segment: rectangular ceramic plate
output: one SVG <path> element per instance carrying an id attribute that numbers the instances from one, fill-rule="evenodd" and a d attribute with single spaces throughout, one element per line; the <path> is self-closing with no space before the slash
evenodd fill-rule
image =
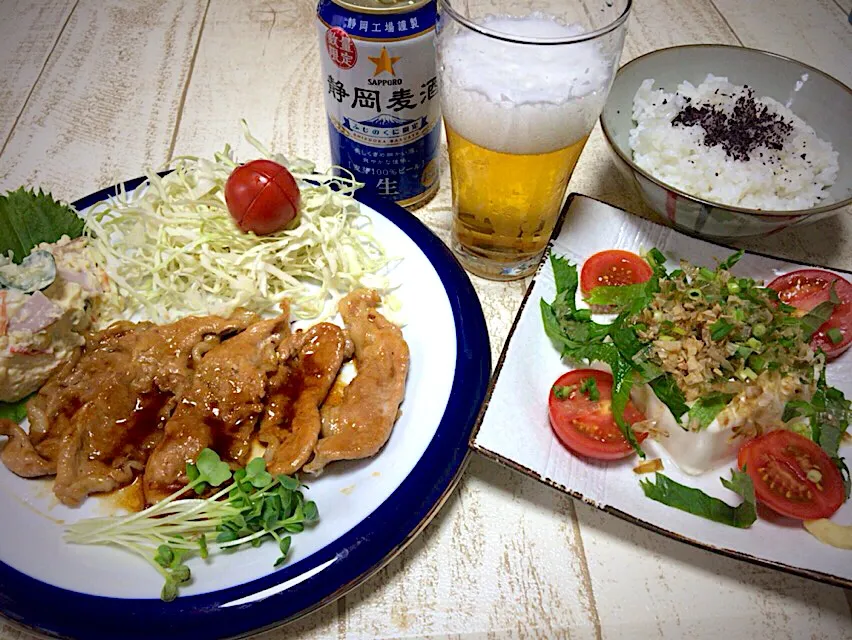
<path id="1" fill-rule="evenodd" d="M 638 481 L 643 477 L 632 472 L 638 458 L 612 463 L 589 461 L 569 453 L 554 436 L 549 425 L 547 411 L 548 390 L 557 377 L 570 369 L 543 331 L 539 300 L 552 301 L 556 293 L 548 252 L 560 255 L 579 265 L 594 252 L 617 247 L 636 252 L 656 247 L 669 258 L 671 267 L 682 259 L 711 268 L 731 253 L 732 249 L 693 238 L 584 196 L 571 196 L 541 266 L 529 287 L 494 374 L 478 427 L 471 440 L 472 447 L 481 453 L 587 503 L 658 532 L 707 549 L 846 587 L 852 587 L 852 552 L 831 547 L 813 538 L 799 522 L 776 516 L 760 508 L 760 519 L 750 529 L 737 529 L 700 518 L 645 498 Z M 735 461 L 700 476 L 689 476 L 680 471 L 661 448 L 645 445 L 650 457 L 662 457 L 665 474 L 678 482 L 696 487 L 731 504 L 739 504 L 740 498 L 720 485 L 719 476 L 729 477 Z M 734 273 L 768 281 L 781 274 L 807 265 L 747 253 L 734 269 Z M 828 365 L 827 381 L 852 397 L 852 350 Z M 847 502 L 832 519 L 841 524 L 852 524 L 852 501 Z M 840 451 L 848 461 L 852 456 L 852 446 L 845 444 Z"/>

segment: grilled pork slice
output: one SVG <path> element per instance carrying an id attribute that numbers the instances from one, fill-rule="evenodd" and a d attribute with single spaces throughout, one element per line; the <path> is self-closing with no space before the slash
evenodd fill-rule
<path id="1" fill-rule="evenodd" d="M 56 473 L 54 492 L 63 503 L 74 506 L 91 493 L 110 491 L 130 483 L 143 468 L 150 453 L 162 438 L 164 422 L 174 408 L 176 396 L 182 395 L 202 355 L 223 337 L 244 329 L 257 316 L 240 312 L 227 319 L 214 316 L 186 318 L 168 325 L 157 326 L 150 323 L 119 322 L 89 337 L 85 350 L 76 363 L 69 363 L 53 376 L 28 406 L 31 451 L 22 443 L 17 433 L 9 438 L 18 445 L 4 448 L 3 461 L 14 472 L 42 470 L 45 475 Z M 32 454 L 37 454 L 43 463 L 39 465 Z"/>
<path id="2" fill-rule="evenodd" d="M 384 446 L 391 434 L 404 394 L 409 361 L 409 350 L 400 329 L 376 311 L 381 301 L 378 292 L 361 288 L 349 294 L 339 303 L 339 309 L 354 345 L 357 375 L 345 389 L 340 404 L 322 408 L 322 436 L 314 448 L 314 457 L 303 469 L 310 473 L 320 473 L 326 464 L 336 460 L 359 459 L 373 456 Z"/>
<path id="3" fill-rule="evenodd" d="M 162 438 L 164 425 L 193 376 L 193 368 L 204 352 L 223 337 L 243 330 L 256 315 L 238 314 L 228 319 L 215 316 L 188 317 L 167 325 L 149 327 L 126 338 L 123 342 L 129 342 L 130 357 L 123 370 L 104 372 L 105 382 L 96 389 L 94 400 L 81 407 L 75 418 L 78 425 L 60 451 L 54 491 L 64 503 L 77 503 L 90 493 L 108 491 L 127 485 L 143 470 L 149 455 Z"/>
<path id="4" fill-rule="evenodd" d="M 50 474 L 55 474 L 60 451 L 65 440 L 70 437 L 76 427 L 74 420 L 75 414 L 86 404 L 95 400 L 101 385 L 113 366 L 126 368 L 129 357 L 128 348 L 133 335 L 154 326 L 150 323 L 135 323 L 122 321 L 115 323 L 103 331 L 88 335 L 85 347 L 48 379 L 33 399 L 28 402 L 27 411 L 30 424 L 29 437 L 36 451 L 49 462 Z"/>
<path id="5" fill-rule="evenodd" d="M 77 352 L 53 374 L 27 406 L 30 425 L 29 435 L 23 435 L 31 445 L 26 445 L 22 440 L 22 430 L 7 434 L 10 438 L 2 454 L 3 463 L 15 473 L 29 477 L 36 475 L 57 475 L 60 457 L 67 448 L 75 446 L 77 432 L 82 429 L 96 430 L 104 424 L 104 418 L 113 423 L 120 418 L 102 414 L 96 416 L 91 404 L 98 402 L 101 394 L 110 395 L 114 374 L 119 377 L 118 385 L 128 385 L 131 380 L 127 365 L 132 336 L 153 326 L 149 323 L 118 322 L 103 331 L 88 336 L 85 349 Z M 86 494 L 78 497 L 66 495 L 61 484 L 57 496 L 68 505 L 77 504 Z M 111 410 L 116 411 L 120 400 L 112 397 Z M 127 414 L 133 410 L 134 402 L 127 402 Z"/>
<path id="6" fill-rule="evenodd" d="M 202 450 L 210 447 L 226 461 L 242 467 L 248 460 L 251 437 L 264 406 L 270 378 L 278 369 L 277 346 L 290 334 L 287 313 L 273 319 L 256 322 L 244 331 L 214 347 L 203 357 L 186 391 L 180 399 L 174 412 L 165 424 L 164 435 L 152 453 L 145 468 L 143 485 L 146 501 L 151 504 L 160 500 L 186 484 L 186 465 L 195 461 Z"/>
<path id="7" fill-rule="evenodd" d="M 0 460 L 14 473 L 22 477 L 29 478 L 39 477 L 54 474 L 53 468 L 47 460 L 40 456 L 33 446 L 26 432 L 16 423 L 7 419 L 0 418 L 0 436 L 6 436 L 8 441 L 0 452 Z"/>
<path id="8" fill-rule="evenodd" d="M 290 475 L 301 469 L 312 453 L 321 429 L 320 405 L 324 402 L 344 360 L 352 356 L 352 345 L 341 328 L 331 323 L 320 323 L 303 332 L 295 334 L 289 343 L 279 350 L 283 361 L 271 385 L 270 395 L 259 431 L 259 441 L 267 445 L 265 456 L 268 468 L 272 473 Z"/>

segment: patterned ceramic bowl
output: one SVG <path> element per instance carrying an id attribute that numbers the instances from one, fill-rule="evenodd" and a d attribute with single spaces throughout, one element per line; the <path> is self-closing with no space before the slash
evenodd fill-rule
<path id="1" fill-rule="evenodd" d="M 616 164 L 625 176 L 635 183 L 646 203 L 676 227 L 688 233 L 711 238 L 733 238 L 766 235 L 791 226 L 813 222 L 852 208 L 852 90 L 834 78 L 814 68 L 788 58 L 765 52 L 736 46 L 714 45 L 689 45 L 657 50 L 635 59 L 621 67 L 616 76 L 606 105 L 601 116 L 601 124 Z M 792 98 L 791 109 L 812 127 L 820 138 L 830 141 L 839 156 L 839 174 L 827 197 L 817 206 L 803 210 L 773 211 L 742 208 L 715 203 L 686 193 L 666 184 L 635 164 L 628 144 L 629 132 L 633 126 L 632 115 L 633 98 L 644 78 L 655 78 L 655 87 L 674 87 L 685 79 L 696 85 L 702 82 L 708 73 L 727 77 L 731 83 L 752 86 L 757 96 L 769 96 L 783 103 Z M 808 79 L 795 95 L 792 89 L 805 73 Z"/>

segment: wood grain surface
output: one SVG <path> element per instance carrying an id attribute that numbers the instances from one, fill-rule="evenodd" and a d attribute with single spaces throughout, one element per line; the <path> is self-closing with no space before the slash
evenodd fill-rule
<path id="1" fill-rule="evenodd" d="M 844 591 L 721 557 L 666 539 L 597 511 L 486 460 L 474 457 L 459 487 L 424 533 L 376 576 L 340 600 L 292 624 L 263 634 L 262 639 L 434 637 L 471 638 L 852 638 L 850 603 Z M 5 77 L 0 93 L 0 190 L 27 184 L 42 186 L 69 200 L 161 165 L 179 154 L 208 155 L 230 141 L 244 158 L 251 152 L 240 138 L 239 118 L 246 118 L 256 136 L 286 154 L 306 156 L 325 167 L 329 162 L 313 0 L 44 0 L 0 1 L 0 65 Z M 852 48 L 848 0 L 639 0 L 631 17 L 623 60 L 666 46 L 689 43 L 741 44 L 799 58 L 850 83 Z M 796 259 L 852 268 L 848 214 L 816 225 L 747 243 L 751 247 Z M 595 128 L 569 187 L 646 216 L 653 216 L 614 168 L 599 130 Z M 472 278 L 485 311 L 495 363 L 526 287 L 526 282 L 498 283 Z M 452 211 L 445 149 L 441 190 L 431 203 L 415 213 L 447 241 Z M 0 621 L 0 640 L 29 640 L 32 634 Z"/>
<path id="2" fill-rule="evenodd" d="M 62 198 L 73 199 L 119 180 L 139 175 L 146 166 L 158 167 L 166 160 L 190 66 L 192 53 L 201 29 L 201 21 L 206 4 L 202 0 L 161 2 L 157 0 L 79 0 L 57 39 L 42 73 L 38 78 L 2 153 L 2 188 L 26 184 L 40 185 Z M 1 4 L 5 23 L 7 2 Z"/>
<path id="3" fill-rule="evenodd" d="M 835 0 L 777 0 L 769 5 L 762 2 L 743 2 L 739 0 L 713 0 L 721 14 L 744 46 L 757 48 L 790 57 L 815 67 L 833 76 L 848 86 L 852 86 L 852 59 L 848 53 L 852 48 L 852 31 L 848 22 L 849 8 L 844 11 Z M 847 51 L 847 55 L 841 55 L 843 49 L 838 49 L 838 42 Z"/>
<path id="4" fill-rule="evenodd" d="M 0 88 L 0 157 L 5 147 L 7 140 L 35 86 L 76 2 L 71 0 L 58 0 L 54 2 L 34 3 L 23 1 L 3 4 L 2 20 L 0 24 L 0 42 L 4 43 L 0 51 L 0 70 L 2 70 L 3 84 Z"/>

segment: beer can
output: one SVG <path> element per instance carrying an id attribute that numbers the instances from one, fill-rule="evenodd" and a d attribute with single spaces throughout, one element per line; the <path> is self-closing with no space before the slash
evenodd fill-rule
<path id="1" fill-rule="evenodd" d="M 439 183 L 440 107 L 434 49 L 435 29 L 437 14 L 436 0 L 320 0 L 317 11 L 324 94 L 333 163 L 352 172 L 356 178 L 404 207 L 415 208 L 424 204 L 436 193 Z"/>

